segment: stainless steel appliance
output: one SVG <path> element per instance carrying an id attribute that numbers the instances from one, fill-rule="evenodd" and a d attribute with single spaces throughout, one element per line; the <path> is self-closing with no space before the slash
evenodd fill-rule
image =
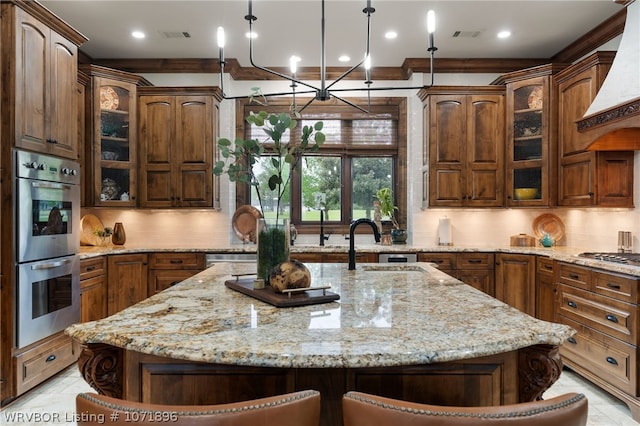
<path id="1" fill-rule="evenodd" d="M 243 262 L 256 262 L 257 258 L 256 253 L 207 253 L 205 257 L 206 263 L 206 268 L 213 267 L 215 263 L 228 262 L 234 263 Z"/>
<path id="2" fill-rule="evenodd" d="M 72 161 L 30 152 L 16 150 L 14 167 L 15 173 L 15 260 L 17 272 L 16 307 L 16 347 L 21 348 L 66 328 L 80 319 L 79 294 L 79 261 L 76 256 L 79 249 L 80 197 L 79 180 L 79 164 Z"/>
<path id="3" fill-rule="evenodd" d="M 393 253 L 395 254 L 388 253 L 379 254 L 379 263 L 412 263 L 417 262 L 417 253 Z"/>
<path id="4" fill-rule="evenodd" d="M 599 260 L 618 263 L 627 264 L 634 266 L 640 266 L 640 253 L 626 253 L 612 252 L 608 253 L 596 252 L 587 252 L 579 254 L 580 258 L 581 257 L 589 258 Z"/>

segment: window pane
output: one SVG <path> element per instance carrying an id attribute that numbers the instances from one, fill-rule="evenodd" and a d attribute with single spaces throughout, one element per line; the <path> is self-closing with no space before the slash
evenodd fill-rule
<path id="1" fill-rule="evenodd" d="M 323 119 L 323 127 L 322 131 L 326 137 L 325 144 L 341 144 L 346 143 L 342 134 L 343 130 L 343 122 L 340 120 Z M 302 128 L 306 125 L 307 126 L 312 126 L 319 120 L 303 120 L 298 123 L 299 131 L 302 132 Z"/>
<path id="2" fill-rule="evenodd" d="M 322 207 L 326 209 L 326 214 L 324 219 L 327 221 L 341 221 L 341 158 L 337 157 L 319 156 L 308 156 L 303 159 L 302 164 L 302 221 L 319 221 L 320 217 L 319 210 Z"/>
<path id="3" fill-rule="evenodd" d="M 263 213 L 266 218 L 275 218 L 278 207 L 278 199 L 277 188 L 273 192 L 269 188 L 268 181 L 271 176 L 276 173 L 276 169 L 272 161 L 276 157 L 261 157 L 254 166 L 254 173 L 258 181 L 260 193 L 262 200 L 260 201 L 255 186 L 251 186 L 251 205 L 262 209 Z M 281 199 L 280 206 L 280 217 L 285 218 L 290 218 L 290 215 L 291 185 L 288 185 Z M 283 182 L 289 180 L 289 166 L 285 165 L 283 172 Z"/>
<path id="4" fill-rule="evenodd" d="M 355 120 L 353 123 L 353 133 L 352 144 L 359 144 L 395 145 L 396 139 L 395 137 L 396 133 L 394 126 L 395 121 L 389 120 Z"/>
<path id="5" fill-rule="evenodd" d="M 352 160 L 352 204 L 351 209 L 352 215 L 352 219 L 365 218 L 373 219 L 373 203 L 376 199 L 375 195 L 378 190 L 385 187 L 392 188 L 393 165 L 393 161 L 391 157 L 357 157 Z M 389 217 L 383 217 L 383 220 L 389 220 Z"/>

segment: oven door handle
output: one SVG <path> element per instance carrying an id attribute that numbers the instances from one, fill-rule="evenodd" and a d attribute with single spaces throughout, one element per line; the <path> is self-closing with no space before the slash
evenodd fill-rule
<path id="1" fill-rule="evenodd" d="M 45 188 L 52 189 L 67 190 L 71 189 L 71 186 L 57 183 L 49 182 L 32 182 L 32 187 L 37 188 Z"/>
<path id="2" fill-rule="evenodd" d="M 62 260 L 44 263 L 41 263 L 34 265 L 31 266 L 31 269 L 34 270 L 50 269 L 62 266 L 70 263 L 72 261 L 69 259 L 64 259 Z"/>

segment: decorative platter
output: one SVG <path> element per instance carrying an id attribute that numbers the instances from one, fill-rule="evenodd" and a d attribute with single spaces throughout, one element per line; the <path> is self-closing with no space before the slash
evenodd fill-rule
<path id="1" fill-rule="evenodd" d="M 255 207 L 250 205 L 243 205 L 236 210 L 232 218 L 232 227 L 237 237 L 244 242 L 250 241 L 256 243 L 256 237 L 257 219 L 262 218 L 261 212 Z"/>
<path id="2" fill-rule="evenodd" d="M 543 90 L 541 86 L 537 86 L 537 87 L 533 89 L 528 98 L 528 104 L 529 108 L 534 109 L 541 109 L 543 104 Z"/>
<path id="3" fill-rule="evenodd" d="M 117 93 L 111 86 L 105 86 L 100 89 L 100 103 L 101 109 L 113 110 L 117 110 L 119 103 L 119 98 Z"/>
<path id="4" fill-rule="evenodd" d="M 545 234 L 549 234 L 555 241 L 561 240 L 565 232 L 564 224 L 558 216 L 548 213 L 540 215 L 533 220 L 533 229 L 535 234 L 538 239 L 542 238 Z"/>
<path id="5" fill-rule="evenodd" d="M 99 236 L 95 235 L 94 231 L 96 228 L 100 230 L 104 229 L 104 226 L 100 219 L 94 215 L 90 214 L 87 214 L 81 217 L 80 224 L 80 241 L 81 245 L 85 245 L 96 246 L 100 245 L 101 239 Z"/>
<path id="6" fill-rule="evenodd" d="M 231 289 L 270 304 L 276 307 L 288 307 L 303 306 L 327 303 L 339 300 L 341 296 L 332 292 L 326 291 L 327 287 L 300 289 L 293 294 L 286 294 L 276 293 L 272 286 L 267 285 L 262 289 L 254 289 L 253 285 L 254 278 L 248 279 L 235 279 L 225 281 L 225 286 Z"/>

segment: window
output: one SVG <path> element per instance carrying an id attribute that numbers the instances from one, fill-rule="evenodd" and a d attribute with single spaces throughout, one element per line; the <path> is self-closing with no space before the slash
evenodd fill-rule
<path id="1" fill-rule="evenodd" d="M 318 152 L 303 157 L 299 171 L 294 171 L 291 177 L 290 193 L 281 200 L 281 213 L 290 218 L 300 232 L 317 232 L 320 218 L 319 208 L 325 209 L 325 227 L 329 232 L 344 233 L 348 231 L 349 223 L 354 219 L 365 217 L 373 219 L 373 203 L 376 191 L 384 186 L 392 188 L 397 206 L 406 206 L 406 98 L 372 98 L 370 114 L 365 113 L 338 101 L 315 102 L 305 109 L 291 137 L 298 141 L 300 128 L 323 120 L 326 141 Z M 276 98 L 266 106 L 248 104 L 248 100 L 237 100 L 236 121 L 246 125 L 238 129 L 239 137 L 266 140 L 263 130 L 249 125 L 244 119 L 251 111 L 283 112 L 288 111 L 291 103 L 290 99 Z M 258 205 L 256 190 L 250 191 L 247 184 L 237 184 L 237 206 L 244 204 Z M 278 203 L 263 190 L 266 199 L 262 200 L 266 216 L 275 211 Z M 406 222 L 406 207 L 400 207 L 398 216 L 401 224 Z M 270 167 L 269 159 L 264 156 L 258 168 L 266 170 Z M 366 106 L 368 101 L 360 99 L 349 99 L 355 103 Z M 257 171 L 259 184 L 267 186 Z"/>

